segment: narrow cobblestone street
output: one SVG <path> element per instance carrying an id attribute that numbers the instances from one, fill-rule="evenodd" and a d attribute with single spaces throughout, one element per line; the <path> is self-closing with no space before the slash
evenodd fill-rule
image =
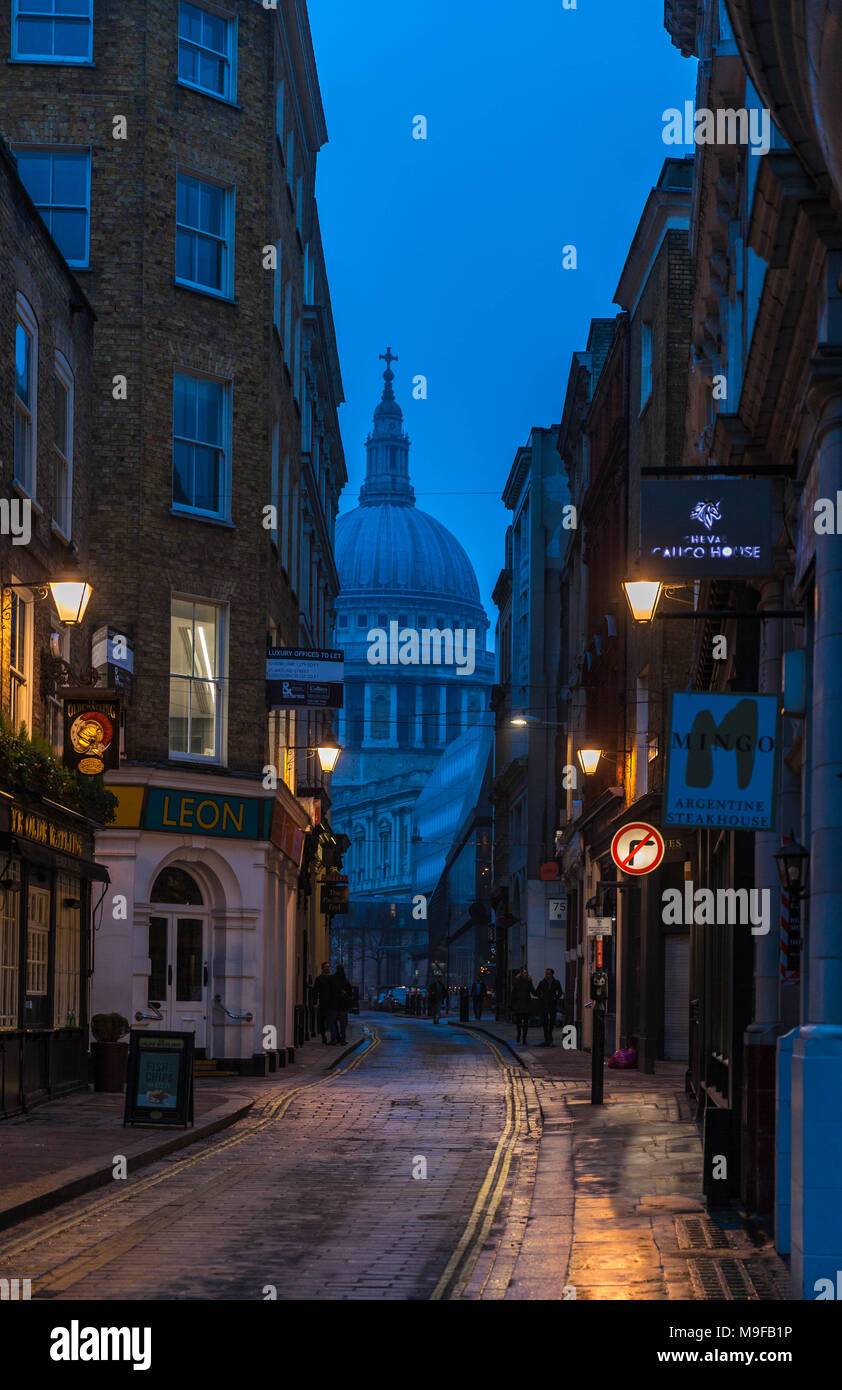
<path id="1" fill-rule="evenodd" d="M 251 1113 L 223 1131 L 103 1189 L 16 1225 L 0 1238 L 0 1275 L 32 1280 L 32 1299 L 154 1300 L 451 1299 L 691 1299 L 706 1296 L 685 1236 L 688 1221 L 708 1225 L 698 1194 L 699 1137 L 670 1090 L 675 1078 L 619 1077 L 602 1110 L 590 1108 L 585 1054 L 528 1050 L 523 1067 L 501 1040 L 507 1031 L 489 1023 L 480 1031 L 381 1014 L 362 1017 L 363 1044 L 327 1073 L 317 1052 L 307 1068 L 259 1085 Z M 764 1297 L 779 1297 L 784 1268 L 762 1245 L 749 1252 L 764 1271 Z M 737 1257 L 735 1233 L 721 1238 L 719 1256 Z M 128 1133 L 113 1123 L 115 1156 Z M 709 1240 L 701 1240 L 707 1268 L 716 1259 Z M 750 1292 L 716 1292 L 715 1297 L 757 1297 Z"/>

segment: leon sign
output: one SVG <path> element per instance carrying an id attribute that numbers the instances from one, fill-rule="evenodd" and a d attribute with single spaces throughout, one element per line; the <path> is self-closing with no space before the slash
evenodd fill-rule
<path id="1" fill-rule="evenodd" d="M 663 818 L 666 824 L 753 830 L 775 829 L 779 738 L 778 695 L 682 693 L 672 693 Z"/>

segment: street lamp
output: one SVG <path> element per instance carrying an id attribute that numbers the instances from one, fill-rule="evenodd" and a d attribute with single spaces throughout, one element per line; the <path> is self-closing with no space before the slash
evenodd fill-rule
<path id="1" fill-rule="evenodd" d="M 323 773 L 332 773 L 335 767 L 342 749 L 335 743 L 321 745 L 316 749 L 320 762 L 321 768 Z"/>
<path id="2" fill-rule="evenodd" d="M 809 851 L 795 839 L 794 832 L 791 830 L 789 840 L 774 854 L 782 887 L 795 900 L 799 899 L 802 893 L 806 866 L 809 856 Z"/>
<path id="3" fill-rule="evenodd" d="M 579 749 L 577 755 L 580 765 L 585 776 L 590 776 L 596 773 L 599 762 L 603 754 L 603 750 L 598 748 L 590 748 L 588 749 Z"/>
<path id="4" fill-rule="evenodd" d="M 92 592 L 91 586 L 80 576 L 77 567 L 68 567 L 64 572 L 50 580 L 45 584 L 30 584 L 18 582 L 4 584 L 3 589 L 10 591 L 20 590 L 32 592 L 42 602 L 52 595 L 60 622 L 68 626 L 79 626 L 83 621 Z"/>
<path id="5" fill-rule="evenodd" d="M 662 583 L 658 581 L 634 580 L 625 580 L 622 585 L 628 605 L 635 623 L 645 624 L 653 620 L 662 592 Z"/>

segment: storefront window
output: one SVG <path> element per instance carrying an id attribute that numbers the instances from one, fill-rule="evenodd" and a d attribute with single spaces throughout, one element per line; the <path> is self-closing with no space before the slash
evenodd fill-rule
<path id="1" fill-rule="evenodd" d="M 15 1029 L 18 1025 L 19 951 L 20 864 L 18 860 L 10 860 L 3 869 L 3 882 L 0 886 L 0 1029 Z"/>
<path id="2" fill-rule="evenodd" d="M 27 962 L 26 991 L 28 996 L 42 997 L 47 995 L 48 981 L 50 896 L 48 890 L 30 886 L 28 898 L 27 935 Z"/>
<path id="3" fill-rule="evenodd" d="M 81 893 L 79 879 L 68 874 L 58 873 L 56 881 L 56 919 L 54 997 L 54 1027 L 79 1026 L 79 1002 L 81 959 Z"/>

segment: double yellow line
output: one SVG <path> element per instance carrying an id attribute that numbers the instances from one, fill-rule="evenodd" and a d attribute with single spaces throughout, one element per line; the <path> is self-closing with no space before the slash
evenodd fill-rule
<path id="1" fill-rule="evenodd" d="M 58 1219 L 49 1225 L 7 1244 L 0 1239 L 0 1260 L 33 1248 L 80 1223 L 85 1222 L 159 1184 L 179 1175 L 212 1157 L 249 1140 L 283 1117 L 297 1097 L 315 1086 L 322 1085 L 357 1068 L 382 1042 L 375 1026 L 368 1030 L 369 1044 L 358 1049 L 348 1064 L 300 1085 L 272 1101 L 262 1110 L 260 1119 L 254 1124 L 247 1121 L 241 1132 L 211 1143 L 205 1150 L 176 1161 L 164 1171 L 139 1180 L 124 1190 L 99 1200 L 79 1212 Z"/>
<path id="2" fill-rule="evenodd" d="M 490 1048 L 504 1075 L 505 1099 L 505 1123 L 464 1231 L 429 1299 L 451 1301 L 460 1299 L 470 1280 L 490 1230 L 504 1193 L 516 1145 L 528 1124 L 519 1083 L 519 1074 L 488 1035 L 476 1034 Z"/>

